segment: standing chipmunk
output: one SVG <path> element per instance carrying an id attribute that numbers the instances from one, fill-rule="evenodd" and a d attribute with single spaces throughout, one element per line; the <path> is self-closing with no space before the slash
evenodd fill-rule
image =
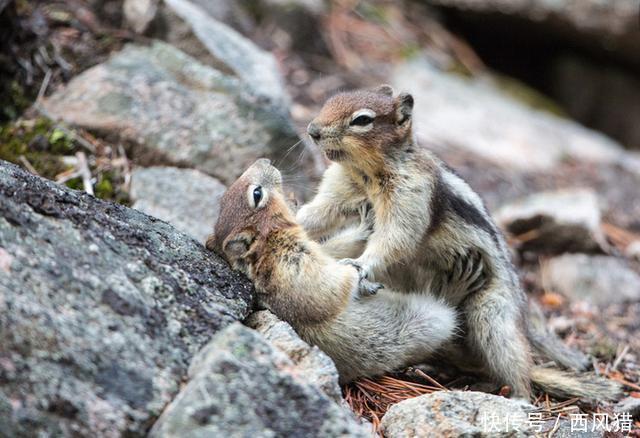
<path id="1" fill-rule="evenodd" d="M 456 314 L 452 308 L 427 295 L 406 295 L 381 289 L 377 295 L 365 298 L 357 298 L 359 276 L 355 268 L 341 264 L 323 252 L 321 246 L 309 238 L 304 230 L 298 225 L 283 196 L 280 172 L 264 158 L 255 162 L 227 191 L 221 199 L 221 208 L 214 232 L 207 240 L 206 247 L 222 255 L 234 269 L 244 272 L 254 283 L 260 303 L 281 318 L 291 324 L 304 340 L 317 346 L 333 359 L 338 369 L 341 382 L 345 383 L 362 376 L 374 376 L 423 362 L 455 334 L 456 326 Z M 350 239 L 356 245 L 370 234 L 369 226 L 355 227 L 343 242 L 347 245 Z"/>
<path id="2" fill-rule="evenodd" d="M 412 130 L 413 97 L 404 92 L 395 97 L 391 86 L 383 85 L 374 90 L 363 90 L 338 94 L 327 101 L 316 118 L 308 125 L 308 133 L 332 163 L 323 176 L 318 193 L 313 200 L 298 211 L 296 218 L 312 238 L 319 240 L 332 236 L 366 204 L 371 204 L 375 218 L 373 231 L 363 252 L 358 258 L 341 261 L 356 267 L 363 279 L 375 279 L 391 289 L 404 292 L 429 291 L 459 309 L 463 316 L 464 346 L 446 355 L 464 357 L 453 360 L 458 366 L 469 360 L 473 367 L 484 371 L 498 383 L 509 385 L 515 397 L 530 397 L 531 381 L 543 387 L 558 386 L 553 392 L 597 397 L 612 397 L 620 390 L 616 384 L 603 380 L 585 385 L 555 369 L 556 375 L 533 366 L 531 347 L 563 366 L 580 370 L 585 368 L 585 356 L 566 348 L 560 340 L 532 330 L 526 316 L 527 300 L 511 262 L 506 245 L 479 196 L 458 176 L 428 150 L 417 145 Z M 466 279 L 474 279 L 466 289 L 455 282 L 463 271 Z"/>

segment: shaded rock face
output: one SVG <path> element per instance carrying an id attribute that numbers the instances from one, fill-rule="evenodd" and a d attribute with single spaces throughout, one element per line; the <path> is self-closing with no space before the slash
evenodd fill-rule
<path id="1" fill-rule="evenodd" d="M 583 254 L 566 254 L 561 256 L 552 258 L 543 263 L 541 273 L 544 284 L 548 287 L 567 296 L 573 300 L 587 300 L 597 305 L 604 305 L 616 302 L 623 302 L 627 300 L 640 300 L 640 275 L 630 268 L 624 260 L 609 256 L 591 256 Z"/>
<path id="2" fill-rule="evenodd" d="M 190 380 L 154 426 L 150 436 L 157 437 L 198 436 L 289 436 L 312 437 L 357 436 L 368 437 L 372 434 L 367 426 L 358 424 L 350 410 L 340 406 L 307 380 L 306 374 L 297 372 L 295 366 L 286 354 L 275 348 L 256 332 L 237 323 L 220 332 L 194 359 L 189 369 Z"/>
<path id="3" fill-rule="evenodd" d="M 192 236 L 203 244 L 211 232 L 219 214 L 219 201 L 227 188 L 217 180 L 196 170 L 167 167 L 136 168 L 132 173 L 130 197 L 134 201 L 133 208 L 168 222 L 179 230 Z"/>
<path id="4" fill-rule="evenodd" d="M 585 189 L 574 189 L 537 193 L 515 202 L 504 205 L 495 214 L 496 221 L 501 227 L 516 236 L 525 236 L 520 245 L 520 249 L 548 253 L 577 252 L 596 252 L 606 247 L 606 241 L 600 228 L 601 216 L 597 197 L 593 191 Z"/>
<path id="5" fill-rule="evenodd" d="M 529 414 L 536 412 L 536 407 L 522 400 L 507 399 L 496 395 L 470 391 L 440 391 L 406 400 L 392 406 L 382 419 L 382 426 L 385 437 L 392 438 L 415 436 L 457 437 L 462 436 L 485 437 L 503 436 L 518 437 L 527 437 L 554 430 L 554 436 L 565 437 L 576 436 L 571 431 L 570 422 L 566 419 L 559 422 L 556 429 L 555 419 L 529 422 Z M 602 437 L 602 432 L 586 432 L 583 436 Z"/>
<path id="6" fill-rule="evenodd" d="M 603 132 L 618 140 L 628 148 L 640 150 L 640 127 L 637 122 L 640 118 L 640 75 L 636 72 L 628 72 L 621 68 L 613 66 L 606 66 L 575 56 L 564 55 L 554 62 L 550 79 L 551 85 L 550 93 L 567 111 L 574 119 Z M 637 12 L 640 16 L 640 4 Z"/>
<path id="7" fill-rule="evenodd" d="M 609 52 L 617 52 L 619 56 L 637 64 L 640 51 L 640 28 L 638 28 L 638 3 L 634 0 L 521 0 L 431 0 L 432 4 L 440 5 L 485 14 L 492 14 L 517 17 L 546 27 L 547 31 L 567 36 L 579 43 L 589 43 Z"/>
<path id="8" fill-rule="evenodd" d="M 73 79 L 67 86 L 50 97 L 43 105 L 51 114 L 71 124 L 97 131 L 106 137 L 124 141 L 131 145 L 133 158 L 139 164 L 177 164 L 196 168 L 230 185 L 258 157 L 269 157 L 285 168 L 305 169 L 304 164 L 296 163 L 299 153 L 289 153 L 288 160 L 280 160 L 291 146 L 300 141 L 286 112 L 268 99 L 252 92 L 242 81 L 202 64 L 175 48 L 164 43 L 156 42 L 149 47 L 130 45 L 107 62 L 91 68 Z M 308 186 L 304 171 L 300 170 L 301 187 Z"/>
<path id="9" fill-rule="evenodd" d="M 252 301 L 252 288 L 245 278 L 229 270 L 226 264 L 195 241 L 163 222 L 131 209 L 105 202 L 30 175 L 8 163 L 0 162 L 0 436 L 65 435 L 142 436 L 178 390 L 192 356 L 220 329 L 248 314 Z"/>

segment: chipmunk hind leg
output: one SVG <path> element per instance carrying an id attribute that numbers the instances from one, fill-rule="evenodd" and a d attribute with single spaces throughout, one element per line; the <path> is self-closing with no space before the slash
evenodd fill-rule
<path id="1" fill-rule="evenodd" d="M 491 283 L 483 290 L 469 297 L 462 309 L 469 329 L 466 335 L 466 342 L 472 353 L 480 358 L 484 365 L 484 369 L 498 384 L 509 385 L 512 390 L 512 397 L 529 399 L 531 392 L 530 372 L 532 361 L 529 344 L 525 335 L 523 318 L 521 310 L 515 302 L 509 291 L 502 289 L 508 287 Z"/>

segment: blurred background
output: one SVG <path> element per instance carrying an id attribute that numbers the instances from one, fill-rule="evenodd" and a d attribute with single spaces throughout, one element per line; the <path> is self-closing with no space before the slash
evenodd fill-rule
<path id="1" fill-rule="evenodd" d="M 214 199 L 257 157 L 269 155 L 287 176 L 286 183 L 300 200 L 307 200 L 327 163 L 304 135 L 306 126 L 327 98 L 337 91 L 388 83 L 396 89 L 411 92 L 415 99 L 414 127 L 421 143 L 435 151 L 481 193 L 509 240 L 526 289 L 543 308 L 552 326 L 567 342 L 595 355 L 596 370 L 628 383 L 637 396 L 640 313 L 640 12 L 637 0 L 435 0 L 431 1 L 277 0 L 112 0 L 0 0 L 0 159 L 11 161 L 38 175 L 160 217 L 202 241 L 217 216 Z"/>

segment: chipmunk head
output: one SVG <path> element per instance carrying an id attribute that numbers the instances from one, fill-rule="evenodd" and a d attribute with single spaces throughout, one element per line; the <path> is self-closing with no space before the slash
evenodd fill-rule
<path id="1" fill-rule="evenodd" d="M 401 93 L 394 97 L 392 88 L 388 85 L 382 85 L 372 90 L 360 90 L 337 94 L 326 102 L 319 114 L 308 126 L 307 133 L 321 148 L 330 161 L 363 161 L 385 153 L 391 148 L 404 146 L 411 135 L 411 117 L 413 105 L 413 97 L 407 93 Z"/>
<path id="2" fill-rule="evenodd" d="M 241 268 L 238 264 L 242 262 L 243 258 L 260 236 L 266 235 L 270 230 L 280 226 L 287 226 L 292 224 L 294 220 L 285 200 L 282 189 L 282 179 L 280 171 L 272 166 L 269 159 L 259 159 L 242 174 L 227 190 L 221 199 L 219 216 L 212 235 L 207 238 L 206 247 L 220 254 L 235 268 Z"/>

